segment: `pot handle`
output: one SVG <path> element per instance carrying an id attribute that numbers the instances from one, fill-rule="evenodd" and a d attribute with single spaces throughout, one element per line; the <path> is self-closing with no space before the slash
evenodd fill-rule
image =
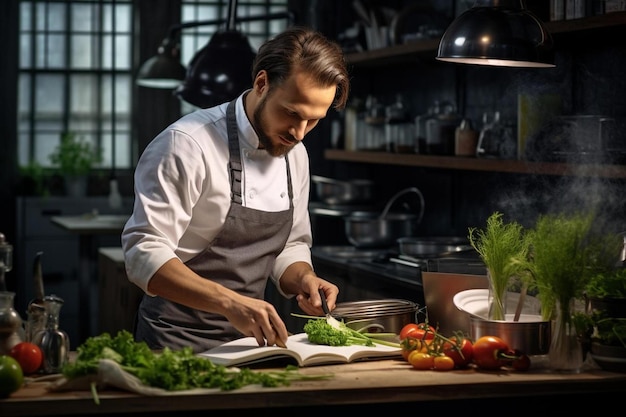
<path id="1" fill-rule="evenodd" d="M 420 201 L 420 211 L 418 215 L 417 223 L 420 224 L 424 214 L 425 208 L 425 201 L 423 195 L 419 189 L 415 187 L 409 187 L 398 192 L 388 201 L 381 214 L 379 218 L 382 220 L 385 219 L 390 209 L 398 198 L 403 195 L 410 193 L 416 193 Z"/>

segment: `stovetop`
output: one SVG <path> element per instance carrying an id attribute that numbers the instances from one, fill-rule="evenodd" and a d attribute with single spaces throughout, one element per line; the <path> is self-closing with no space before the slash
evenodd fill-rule
<path id="1" fill-rule="evenodd" d="M 341 267 L 348 267 L 372 274 L 379 274 L 404 280 L 421 281 L 421 271 L 475 274 L 481 275 L 485 273 L 485 266 L 475 251 L 470 251 L 454 255 L 435 258 L 415 258 L 401 254 L 394 248 L 357 248 L 353 246 L 313 246 L 312 251 L 312 256 Z"/>

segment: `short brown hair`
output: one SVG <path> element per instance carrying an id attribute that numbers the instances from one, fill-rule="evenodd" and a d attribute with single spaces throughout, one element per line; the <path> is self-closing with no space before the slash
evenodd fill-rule
<path id="1" fill-rule="evenodd" d="M 303 27 L 291 27 L 265 42 L 259 49 L 253 64 L 252 73 L 253 82 L 258 73 L 263 70 L 267 71 L 270 88 L 283 83 L 295 68 L 302 69 L 315 76 L 319 83 L 324 86 L 336 85 L 337 89 L 333 103 L 335 109 L 342 109 L 346 106 L 349 90 L 349 77 L 344 55 L 338 44 L 329 40 L 319 32 Z"/>

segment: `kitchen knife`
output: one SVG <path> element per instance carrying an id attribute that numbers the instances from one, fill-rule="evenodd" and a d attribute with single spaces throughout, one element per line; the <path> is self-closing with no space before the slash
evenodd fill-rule
<path id="1" fill-rule="evenodd" d="M 45 294 L 44 289 L 41 259 L 43 252 L 38 252 L 35 257 L 33 267 L 34 289 L 35 297 L 29 302 L 27 310 L 28 317 L 26 324 L 26 340 L 32 342 L 39 331 L 44 329 L 46 313 L 43 299 Z"/>
<path id="2" fill-rule="evenodd" d="M 38 252 L 35 257 L 33 268 L 34 288 L 35 296 L 34 303 L 35 301 L 39 304 L 43 304 L 43 299 L 45 294 L 44 289 L 42 270 L 41 259 L 43 252 Z"/>
<path id="3" fill-rule="evenodd" d="M 324 312 L 327 318 L 332 317 L 330 313 L 330 311 L 328 307 L 325 294 L 322 288 L 321 288 L 318 290 L 321 298 L 322 305 L 322 309 Z"/>

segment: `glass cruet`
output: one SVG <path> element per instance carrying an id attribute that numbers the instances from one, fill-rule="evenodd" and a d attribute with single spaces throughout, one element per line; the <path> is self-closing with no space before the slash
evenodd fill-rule
<path id="1" fill-rule="evenodd" d="M 63 306 L 64 300 L 56 295 L 48 295 L 43 298 L 46 315 L 46 322 L 45 329 L 38 332 L 34 337 L 34 343 L 41 347 L 44 358 L 42 369 L 45 374 L 60 373 L 64 365 L 68 362 L 69 358 L 70 345 L 67 333 L 59 328 L 59 319 L 61 307 Z"/>
<path id="2" fill-rule="evenodd" d="M 36 334 L 40 331 L 45 330 L 47 318 L 45 306 L 42 304 L 36 303 L 32 303 L 28 305 L 27 314 L 27 319 L 25 323 L 25 340 L 29 342 L 33 342 Z"/>
<path id="3" fill-rule="evenodd" d="M 13 346 L 23 341 L 23 322 L 20 316 L 14 308 L 14 301 L 15 293 L 8 291 L 0 291 L 0 355 L 4 355 L 8 354 Z"/>

